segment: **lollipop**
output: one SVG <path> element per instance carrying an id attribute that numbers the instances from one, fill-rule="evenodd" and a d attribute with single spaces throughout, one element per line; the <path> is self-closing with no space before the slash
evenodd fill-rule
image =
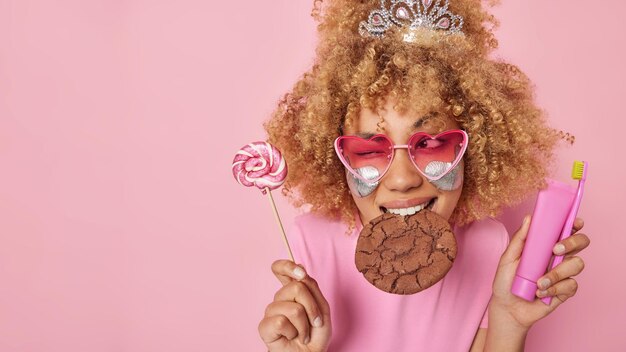
<path id="1" fill-rule="evenodd" d="M 285 181 L 287 174 L 287 165 L 279 150 L 267 142 L 252 142 L 241 148 L 236 154 L 233 160 L 232 167 L 233 175 L 239 184 L 248 187 L 254 186 L 260 189 L 263 194 L 267 194 L 275 216 L 281 231 L 283 239 L 288 251 L 291 260 L 294 261 L 293 255 L 288 242 L 282 223 L 272 196 L 271 191 L 281 186 Z"/>
<path id="2" fill-rule="evenodd" d="M 255 186 L 261 190 L 264 195 L 267 189 L 272 190 L 278 188 L 284 183 L 287 173 L 287 165 L 280 152 L 277 148 L 266 142 L 254 142 L 245 146 L 238 151 L 233 161 L 232 168 L 233 175 L 240 184 L 248 187 Z"/>

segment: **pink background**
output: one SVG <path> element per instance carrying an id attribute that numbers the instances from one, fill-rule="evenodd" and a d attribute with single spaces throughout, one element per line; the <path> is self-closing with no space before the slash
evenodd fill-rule
<path id="1" fill-rule="evenodd" d="M 56 1 L 0 0 L 0 351 L 263 351 L 256 327 L 278 284 L 270 272 L 271 261 L 286 256 L 267 200 L 258 191 L 237 186 L 229 171 L 234 153 L 245 143 L 266 138 L 261 126 L 280 97 L 312 62 L 316 27 L 309 15 L 311 0 L 249 1 L 60 0 Z M 594 2 L 529 0 L 509 1 L 495 10 L 503 24 L 497 35 L 502 43 L 498 55 L 518 64 L 536 82 L 538 102 L 548 110 L 552 125 L 577 135 L 576 145 L 561 150 L 556 177 L 566 181 L 572 160 L 581 158 L 590 162 L 589 180 L 581 213 L 593 245 L 583 253 L 587 267 L 579 277 L 579 294 L 532 328 L 527 341 L 527 351 L 626 351 L 623 321 L 626 311 L 625 238 L 618 211 L 625 197 L 622 133 L 626 74 L 622 1 L 604 0 Z M 533 200 L 503 216 L 509 230 L 514 230 Z M 287 227 L 297 213 L 281 198 L 278 205 Z"/>

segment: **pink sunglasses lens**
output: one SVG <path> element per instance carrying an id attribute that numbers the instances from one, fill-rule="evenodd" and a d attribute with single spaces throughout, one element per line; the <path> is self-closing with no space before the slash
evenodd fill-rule
<path id="1" fill-rule="evenodd" d="M 421 134 L 414 135 L 409 142 L 409 150 L 415 165 L 424 174 L 431 178 L 437 178 L 450 171 L 461 157 L 464 149 L 465 137 L 461 131 L 452 131 L 442 133 L 434 138 L 427 135 Z"/>
<path id="2" fill-rule="evenodd" d="M 413 134 L 408 143 L 409 153 L 415 166 L 425 175 L 431 179 L 438 179 L 450 171 L 461 159 L 467 143 L 466 135 L 461 130 L 450 130 L 433 137 L 423 133 Z M 352 174 L 366 181 L 374 182 L 380 179 L 388 169 L 391 161 L 394 147 L 389 139 L 383 136 L 375 136 L 370 139 L 365 139 L 354 136 L 345 136 L 339 138 L 337 146 L 343 163 Z"/>
<path id="3" fill-rule="evenodd" d="M 345 165 L 353 174 L 359 175 L 367 180 L 375 180 L 381 176 L 386 170 L 391 159 L 392 146 L 389 140 L 381 136 L 376 136 L 368 140 L 358 137 L 352 136 L 348 136 L 342 138 L 339 142 L 339 149 Z"/>

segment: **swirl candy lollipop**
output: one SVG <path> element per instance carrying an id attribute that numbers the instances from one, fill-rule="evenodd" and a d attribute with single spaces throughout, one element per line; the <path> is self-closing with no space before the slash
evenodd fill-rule
<path id="1" fill-rule="evenodd" d="M 284 183 L 287 173 L 287 165 L 280 152 L 277 148 L 266 142 L 253 142 L 240 149 L 235 156 L 232 166 L 233 175 L 240 184 L 248 187 L 255 186 L 261 190 L 264 195 L 267 189 L 272 190 L 278 188 Z"/>
<path id="2" fill-rule="evenodd" d="M 255 186 L 260 189 L 263 194 L 267 194 L 280 229 L 291 260 L 294 261 L 293 255 L 288 242 L 285 232 L 272 196 L 271 191 L 281 186 L 285 181 L 287 174 L 287 165 L 279 150 L 267 142 L 252 142 L 241 148 L 236 154 L 233 160 L 232 167 L 233 175 L 239 184 L 249 187 Z"/>

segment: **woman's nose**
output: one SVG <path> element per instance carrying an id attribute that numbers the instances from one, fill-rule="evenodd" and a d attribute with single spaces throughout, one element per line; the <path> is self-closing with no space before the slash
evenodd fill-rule
<path id="1" fill-rule="evenodd" d="M 406 192 L 414 188 L 421 186 L 424 181 L 423 177 L 417 170 L 412 162 L 409 158 L 408 151 L 404 149 L 397 149 L 388 171 L 381 181 L 386 188 L 393 191 Z"/>

